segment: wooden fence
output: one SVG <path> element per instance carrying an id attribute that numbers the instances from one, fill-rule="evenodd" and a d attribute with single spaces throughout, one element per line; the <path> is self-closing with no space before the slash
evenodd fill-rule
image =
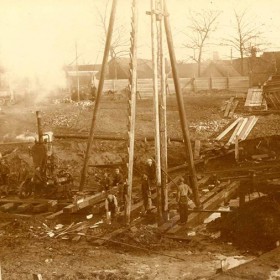
<path id="1" fill-rule="evenodd" d="M 184 92 L 189 92 L 191 91 L 196 92 L 201 91 L 222 90 L 226 90 L 233 91 L 241 93 L 247 91 L 249 87 L 249 77 L 215 77 L 205 78 L 181 78 L 180 81 L 181 87 Z M 110 90 L 115 91 L 120 91 L 124 89 L 128 86 L 128 79 L 123 79 L 119 80 L 104 80 L 104 93 Z M 138 79 L 137 86 L 138 91 L 140 92 L 141 96 L 151 96 L 153 91 L 153 83 L 152 79 Z M 167 82 L 168 84 L 169 93 L 173 94 L 175 91 L 174 83 L 172 78 L 168 78 Z"/>

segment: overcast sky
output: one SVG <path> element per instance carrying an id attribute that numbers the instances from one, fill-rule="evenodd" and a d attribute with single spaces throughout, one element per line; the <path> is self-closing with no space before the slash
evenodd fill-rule
<path id="1" fill-rule="evenodd" d="M 64 78 L 62 70 L 62 65 L 71 63 L 75 58 L 75 41 L 77 41 L 79 59 L 79 63 L 101 63 L 103 52 L 103 46 L 100 39 L 103 34 L 99 24 L 97 9 L 103 13 L 107 0 L 0 0 L 0 63 L 17 75 L 33 77 L 37 76 L 51 83 L 61 83 Z M 187 60 L 191 52 L 181 46 L 187 41 L 182 32 L 187 30 L 189 22 L 188 13 L 190 9 L 196 11 L 203 9 L 210 9 L 222 12 L 219 18 L 217 31 L 209 36 L 215 45 L 208 47 L 203 59 L 211 59 L 214 51 L 218 51 L 221 58 L 230 58 L 230 48 L 219 46 L 221 40 L 233 33 L 234 16 L 233 9 L 239 10 L 248 9 L 248 16 L 254 25 L 266 24 L 262 27 L 265 34 L 265 40 L 270 43 L 268 50 L 280 50 L 280 38 L 279 34 L 280 24 L 280 4 L 278 0 L 167 0 L 175 45 L 176 49 L 177 59 Z M 150 17 L 144 13 L 149 10 L 151 0 L 139 0 L 139 44 L 138 57 L 145 58 L 150 58 Z M 130 7 L 131 0 L 119 0 L 117 11 L 117 26 L 124 25 L 129 33 Z"/>

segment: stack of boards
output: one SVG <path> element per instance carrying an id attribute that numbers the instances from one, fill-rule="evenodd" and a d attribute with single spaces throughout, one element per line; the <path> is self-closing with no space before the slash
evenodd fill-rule
<path id="1" fill-rule="evenodd" d="M 258 117 L 254 116 L 251 116 L 247 118 L 240 117 L 238 118 L 225 129 L 220 135 L 216 137 L 216 140 L 219 141 L 227 135 L 230 131 L 234 130 L 230 138 L 226 144 L 228 146 L 235 143 L 236 139 L 240 141 L 245 140 L 248 136 L 258 120 Z"/>

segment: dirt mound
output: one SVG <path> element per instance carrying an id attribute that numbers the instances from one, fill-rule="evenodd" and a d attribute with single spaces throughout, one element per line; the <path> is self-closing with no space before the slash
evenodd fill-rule
<path id="1" fill-rule="evenodd" d="M 275 247 L 278 240 L 280 240 L 280 195 L 271 197 L 270 196 L 266 196 L 259 198 L 247 203 L 236 211 L 210 224 L 209 228 L 213 228 L 221 230 L 221 238 L 234 243 L 236 245 L 245 249 L 258 250 L 269 250 Z"/>

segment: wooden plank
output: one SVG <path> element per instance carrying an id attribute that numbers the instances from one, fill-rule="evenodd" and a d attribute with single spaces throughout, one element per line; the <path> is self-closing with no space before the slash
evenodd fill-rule
<path id="1" fill-rule="evenodd" d="M 232 105 L 232 103 L 234 99 L 234 97 L 231 97 L 229 100 L 225 110 L 224 117 L 227 117 L 229 113 L 230 109 Z"/>
<path id="2" fill-rule="evenodd" d="M 4 212 L 7 212 L 16 208 L 16 204 L 11 202 L 10 203 L 6 203 L 0 206 L 0 210 Z"/>
<path id="3" fill-rule="evenodd" d="M 204 176 L 203 178 L 198 181 L 198 185 L 200 189 L 201 188 L 203 187 L 211 180 L 212 176 L 213 175 L 207 175 L 209 176 Z"/>
<path id="4" fill-rule="evenodd" d="M 247 129 L 242 138 L 242 139 L 239 140 L 245 140 L 248 136 L 254 127 L 257 121 L 258 121 L 258 117 L 255 117 L 248 128 Z"/>
<path id="5" fill-rule="evenodd" d="M 246 124 L 243 129 L 239 135 L 239 139 L 241 140 L 245 140 L 243 138 L 248 128 L 248 126 L 249 128 L 252 122 L 255 118 L 255 116 L 250 116 Z"/>
<path id="6" fill-rule="evenodd" d="M 48 206 L 47 203 L 42 203 L 34 206 L 32 211 L 35 213 L 39 213 L 44 212 L 48 210 Z"/>
<path id="7" fill-rule="evenodd" d="M 237 126 L 229 140 L 226 145 L 230 145 L 230 144 L 234 143 L 234 142 L 237 136 L 238 138 L 239 136 L 239 135 L 244 127 L 248 121 L 248 118 L 242 118 L 242 119 Z"/>
<path id="8" fill-rule="evenodd" d="M 11 198 L 2 198 L 4 199 L 0 199 L 0 203 L 14 203 L 18 204 L 25 203 L 37 204 L 42 203 L 48 203 L 49 199 L 39 199 L 41 198 L 35 199 L 27 199 Z"/>
<path id="9" fill-rule="evenodd" d="M 21 213 L 29 211 L 31 211 L 33 207 L 34 206 L 30 203 L 24 203 L 20 205 L 19 205 L 17 209 L 17 212 Z"/>
<path id="10" fill-rule="evenodd" d="M 99 193 L 94 195 L 93 195 L 80 200 L 80 201 L 77 202 L 69 205 L 63 208 L 63 212 L 66 213 L 75 213 L 82 209 L 102 201 L 105 200 L 106 196 L 106 193 Z M 115 187 L 111 189 L 112 193 L 114 193 L 118 191 L 118 187 Z"/>
<path id="11" fill-rule="evenodd" d="M 239 101 L 237 100 L 235 101 L 234 102 L 230 111 L 228 115 L 229 118 L 232 118 L 235 111 L 238 105 Z"/>
<path id="12" fill-rule="evenodd" d="M 54 213 L 46 217 L 46 219 L 51 220 L 52 220 L 58 217 L 63 214 L 63 210 L 61 210 L 59 211 Z"/>
<path id="13" fill-rule="evenodd" d="M 233 139 L 235 139 L 237 133 L 242 125 L 244 121 L 244 118 L 241 117 L 240 120 L 237 125 L 234 131 L 233 132 L 233 133 L 230 138 L 226 145 L 230 145 Z"/>
<path id="14" fill-rule="evenodd" d="M 232 130 L 241 120 L 241 118 L 236 119 L 233 123 L 232 123 L 218 136 L 216 138 L 217 141 L 221 140 L 224 136 Z"/>

